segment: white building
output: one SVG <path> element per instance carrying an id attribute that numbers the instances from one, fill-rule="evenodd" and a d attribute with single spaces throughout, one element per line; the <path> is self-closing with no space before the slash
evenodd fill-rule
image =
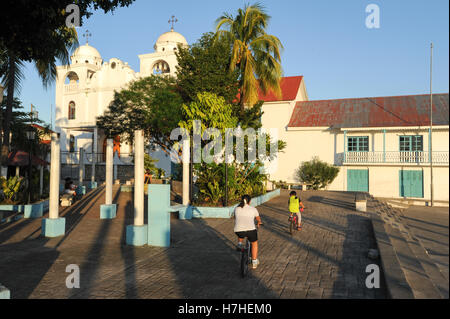
<path id="1" fill-rule="evenodd" d="M 284 81 L 283 98 L 277 102 L 273 97 L 261 96 L 266 102 L 263 107 L 264 114 L 262 122 L 265 129 L 276 128 L 279 138 L 287 143 L 287 148 L 284 153 L 279 154 L 278 163 L 269 167 L 270 179 L 275 181 L 296 182 L 295 172 L 302 162 L 309 161 L 314 157 L 339 167 L 341 172 L 327 189 L 341 191 L 366 191 L 377 197 L 406 199 L 416 203 L 424 203 L 431 199 L 431 157 L 433 161 L 434 197 L 438 204 L 448 205 L 449 197 L 449 94 L 436 94 L 433 98 L 433 118 L 432 151 L 431 153 L 430 116 L 430 95 L 421 95 L 314 101 L 309 101 L 302 77 L 301 84 L 292 80 Z"/>
<path id="2" fill-rule="evenodd" d="M 139 55 L 140 63 L 140 71 L 136 72 L 126 63 L 117 58 L 112 58 L 108 61 L 104 61 L 100 53 L 93 47 L 88 44 L 79 47 L 72 56 L 70 65 L 57 67 L 56 96 L 56 116 L 55 123 L 56 131 L 61 132 L 61 149 L 63 153 L 62 164 L 78 163 L 78 150 L 83 149 L 86 154 L 87 163 L 92 161 L 92 153 L 96 154 L 95 159 L 98 164 L 105 161 L 104 157 L 106 144 L 106 137 L 103 132 L 96 127 L 96 119 L 106 111 L 114 96 L 114 92 L 124 88 L 131 81 L 154 74 L 168 74 L 175 76 L 177 62 L 175 53 L 178 45 L 187 46 L 187 41 L 182 35 L 172 29 L 159 37 L 154 46 L 155 52 L 147 54 Z M 129 164 L 128 155 L 132 150 L 131 146 L 120 142 L 120 136 L 114 141 L 115 165 Z M 151 155 L 160 159 L 160 167 L 170 172 L 170 162 L 165 160 L 166 156 L 160 152 L 156 152 Z"/>

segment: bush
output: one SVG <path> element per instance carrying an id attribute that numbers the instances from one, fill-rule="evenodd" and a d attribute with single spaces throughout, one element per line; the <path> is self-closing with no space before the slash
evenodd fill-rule
<path id="1" fill-rule="evenodd" d="M 23 179 L 19 177 L 12 177 L 7 180 L 1 176 L 0 180 L 2 191 L 5 201 L 5 203 L 10 204 L 16 203 L 15 202 L 20 198 L 18 198 L 20 193 L 23 189 L 24 183 L 23 184 Z"/>
<path id="2" fill-rule="evenodd" d="M 316 190 L 324 188 L 334 181 L 338 174 L 340 170 L 339 168 L 322 161 L 316 157 L 311 161 L 302 163 L 302 165 L 297 169 L 295 174 L 297 181 L 306 183 L 311 185 L 312 189 Z"/>

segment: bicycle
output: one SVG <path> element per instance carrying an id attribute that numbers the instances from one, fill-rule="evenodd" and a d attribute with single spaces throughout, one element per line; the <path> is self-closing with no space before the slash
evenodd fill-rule
<path id="1" fill-rule="evenodd" d="M 298 230 L 298 214 L 296 213 L 295 212 L 291 218 L 290 217 L 290 222 L 289 229 L 291 236 L 292 234 L 293 236 L 294 230 Z M 303 212 L 303 208 L 302 207 L 301 212 Z"/>
<path id="2" fill-rule="evenodd" d="M 251 244 L 248 239 L 248 237 L 246 237 L 246 241 L 244 246 L 241 249 L 241 256 L 240 265 L 241 275 L 244 279 L 247 275 L 249 270 L 249 266 L 252 262 L 252 257 Z M 262 227 L 263 224 L 258 225 Z"/>

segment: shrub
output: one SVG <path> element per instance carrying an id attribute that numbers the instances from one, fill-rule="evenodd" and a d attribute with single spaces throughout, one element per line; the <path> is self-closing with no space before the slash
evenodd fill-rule
<path id="1" fill-rule="evenodd" d="M 12 177 L 7 180 L 1 176 L 1 180 L 0 180 L 4 198 L 6 203 L 11 204 L 15 202 L 18 198 L 19 193 L 22 191 L 24 185 L 23 180 L 22 178 L 18 177 L 14 176 L 16 177 Z"/>
<path id="2" fill-rule="evenodd" d="M 300 167 L 296 170 L 295 174 L 297 181 L 306 183 L 311 184 L 312 189 L 316 190 L 324 188 L 334 181 L 338 174 L 340 170 L 339 168 L 322 161 L 316 157 L 308 162 L 303 162 Z"/>

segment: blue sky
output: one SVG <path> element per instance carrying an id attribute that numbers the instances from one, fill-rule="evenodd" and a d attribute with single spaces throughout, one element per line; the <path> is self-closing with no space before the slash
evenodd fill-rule
<path id="1" fill-rule="evenodd" d="M 449 93 L 449 2 L 445 0 L 394 0 L 347 0 L 343 1 L 325 0 L 306 1 L 294 0 L 261 1 L 272 18 L 268 32 L 279 37 L 284 46 L 282 61 L 285 76 L 304 75 L 309 96 L 311 100 L 356 97 L 370 97 L 429 93 L 430 42 L 434 42 L 433 92 L 438 93 Z M 114 14 L 96 13 L 78 29 L 80 44 L 85 44 L 85 39 L 81 36 L 87 28 L 92 34 L 90 44 L 98 49 L 104 60 L 116 57 L 128 63 L 135 71 L 139 71 L 138 55 L 153 52 L 153 45 L 161 33 L 171 30 L 168 21 L 173 14 L 179 19 L 174 29 L 183 34 L 189 43 L 195 42 L 204 32 L 213 31 L 215 19 L 225 12 L 233 13 L 248 1 L 236 0 L 200 0 L 188 1 L 176 0 L 160 1 L 136 0 L 130 7 L 118 9 Z M 40 118 L 50 123 L 50 110 L 55 98 L 54 85 L 45 91 L 32 65 L 27 65 L 20 98 L 28 111 L 32 102 L 38 108 Z M 370 29 L 366 27 L 366 6 L 373 3 L 380 7 L 380 29 Z"/>

